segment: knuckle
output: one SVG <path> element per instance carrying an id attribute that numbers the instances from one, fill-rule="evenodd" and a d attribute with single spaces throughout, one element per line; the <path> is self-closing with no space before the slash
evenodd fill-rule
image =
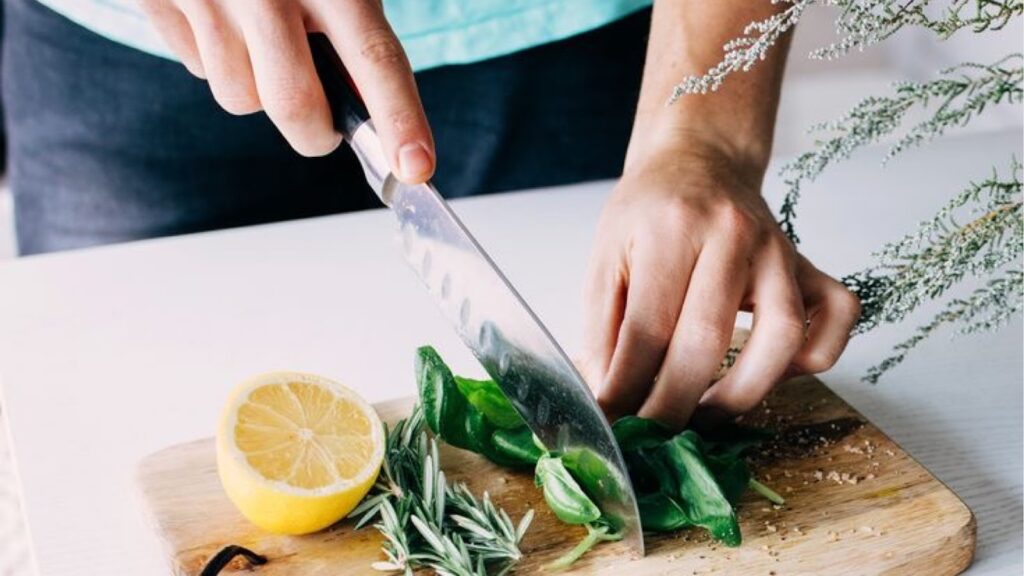
<path id="1" fill-rule="evenodd" d="M 836 310 L 840 316 L 851 324 L 855 323 L 860 318 L 862 311 L 862 305 L 860 299 L 853 293 L 844 287 L 837 290 L 834 297 Z"/>
<path id="2" fill-rule="evenodd" d="M 726 347 L 732 338 L 732 331 L 731 326 L 727 330 L 723 325 L 708 321 L 701 321 L 691 328 L 687 329 L 686 333 L 691 342 L 692 346 L 697 349 L 706 351 L 711 355 Z"/>
<path id="3" fill-rule="evenodd" d="M 806 333 L 806 321 L 795 314 L 787 314 L 776 320 L 774 330 L 776 337 L 781 342 L 789 346 L 795 346 L 804 342 Z"/>
<path id="4" fill-rule="evenodd" d="M 814 348 L 804 353 L 794 360 L 793 364 L 802 371 L 808 373 L 819 373 L 828 370 L 838 361 L 840 351 L 829 348 Z"/>
<path id="5" fill-rule="evenodd" d="M 212 46 L 237 33 L 230 21 L 221 15 L 219 11 L 207 0 L 189 0 L 187 1 L 179 1 L 178 9 L 186 18 L 196 35 L 206 36 L 211 42 Z"/>
<path id="6" fill-rule="evenodd" d="M 188 72 L 197 78 L 206 80 L 206 74 L 202 63 L 199 58 L 188 54 L 179 54 L 183 64 Z"/>
<path id="7" fill-rule="evenodd" d="M 798 265 L 798 260 L 796 252 L 792 244 L 780 233 L 770 233 L 756 239 L 762 254 L 768 257 L 773 261 L 784 266 L 795 278 Z"/>
<path id="8" fill-rule="evenodd" d="M 289 124 L 306 122 L 313 117 L 317 103 L 316 87 L 307 83 L 283 83 L 265 87 L 262 99 L 264 108 L 275 122 Z"/>
<path id="9" fill-rule="evenodd" d="M 214 91 L 215 99 L 222 108 L 233 115 L 244 115 L 254 113 L 260 109 L 260 103 L 258 97 L 250 91 L 236 90 L 226 90 L 223 89 Z"/>
<path id="10" fill-rule="evenodd" d="M 753 245 L 761 233 L 761 226 L 757 219 L 747 211 L 734 204 L 729 204 L 721 209 L 718 216 L 721 228 L 726 235 L 738 242 L 748 246 Z"/>
<path id="11" fill-rule="evenodd" d="M 391 30 L 384 28 L 378 28 L 365 33 L 360 46 L 359 55 L 367 62 L 374 65 L 384 65 L 405 64 L 405 55 L 401 45 Z"/>
<path id="12" fill-rule="evenodd" d="M 673 333 L 675 326 L 675 320 L 663 315 L 660 315 L 642 319 L 634 318 L 627 318 L 623 323 L 623 331 L 626 337 L 634 340 L 641 345 L 660 348 L 665 348 Z"/>
<path id="13" fill-rule="evenodd" d="M 421 116 L 418 111 L 405 109 L 401 109 L 390 112 L 386 115 L 387 121 L 395 133 L 400 137 L 408 135 L 417 131 L 422 124 Z"/>
<path id="14" fill-rule="evenodd" d="M 685 226 L 694 219 L 696 211 L 688 202 L 680 198 L 678 198 L 665 202 L 661 213 L 663 218 L 672 226 Z"/>

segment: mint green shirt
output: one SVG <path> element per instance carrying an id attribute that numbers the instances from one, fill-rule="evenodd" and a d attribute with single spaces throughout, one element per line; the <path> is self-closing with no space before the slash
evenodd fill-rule
<path id="1" fill-rule="evenodd" d="M 386 14 L 407 52 L 415 71 L 444 65 L 474 62 L 562 39 L 606 25 L 651 4 L 652 0 L 384 0 Z M 166 58 L 173 56 L 134 0 L 38 0 L 71 20 L 117 42 Z"/>

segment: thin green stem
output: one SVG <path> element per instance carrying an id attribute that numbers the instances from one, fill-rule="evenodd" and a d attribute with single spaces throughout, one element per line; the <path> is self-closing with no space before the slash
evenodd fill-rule
<path id="1" fill-rule="evenodd" d="M 779 505 L 784 505 L 785 501 L 783 497 L 767 486 L 758 481 L 753 478 L 750 478 L 748 485 L 753 490 L 774 504 Z"/>
<path id="2" fill-rule="evenodd" d="M 617 532 L 615 533 L 609 533 L 609 527 L 605 525 L 596 526 L 591 523 L 586 524 L 588 532 L 587 536 L 573 548 L 565 554 L 548 564 L 547 568 L 551 570 L 562 570 L 568 568 L 593 547 L 600 542 L 622 540 L 622 534 Z"/>

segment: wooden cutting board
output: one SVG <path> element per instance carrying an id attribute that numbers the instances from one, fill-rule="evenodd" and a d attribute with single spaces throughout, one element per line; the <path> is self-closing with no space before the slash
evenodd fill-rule
<path id="1" fill-rule="evenodd" d="M 697 529 L 646 537 L 647 557 L 633 561 L 619 544 L 600 545 L 572 567 L 575 573 L 610 575 L 729 574 L 785 575 L 802 574 L 958 574 L 970 564 L 974 552 L 976 527 L 973 515 L 961 500 L 878 429 L 816 379 L 805 377 L 782 384 L 745 422 L 781 430 L 780 440 L 752 457 L 755 476 L 787 498 L 785 506 L 775 508 L 749 490 L 738 507 L 744 543 L 736 549 L 718 545 Z M 248 524 L 224 495 L 217 476 L 212 438 L 172 447 L 151 455 L 140 464 L 138 482 L 152 525 L 162 540 L 175 575 L 196 576 L 209 557 L 228 544 L 239 544 L 270 557 L 269 564 L 254 569 L 240 562 L 222 574 L 262 574 L 266 576 L 328 576 L 381 573 L 370 569 L 370 562 L 382 559 L 379 534 L 370 527 L 356 532 L 348 520 L 324 532 L 304 537 L 271 536 Z M 442 464 L 450 479 L 466 481 L 477 494 L 485 490 L 517 520 L 530 507 L 538 513 L 522 545 L 527 559 L 518 566 L 517 575 L 545 574 L 544 565 L 578 543 L 585 530 L 560 523 L 548 510 L 530 474 L 504 470 L 471 453 L 448 447 L 442 450 Z M 383 420 L 394 420 L 408 413 L 412 400 L 377 405 Z"/>

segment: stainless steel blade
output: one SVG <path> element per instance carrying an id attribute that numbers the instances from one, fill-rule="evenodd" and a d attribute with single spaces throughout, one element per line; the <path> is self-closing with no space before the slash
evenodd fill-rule
<path id="1" fill-rule="evenodd" d="M 624 461 L 611 429 L 588 387 L 560 346 L 435 189 L 429 184 L 413 186 L 402 184 L 391 176 L 380 154 L 380 145 L 369 121 L 353 131 L 350 142 L 362 162 L 369 182 L 398 219 L 401 251 L 465 343 L 502 389 L 533 431 L 547 447 L 565 454 L 575 465 L 588 471 L 585 476 L 599 478 L 596 483 L 586 485 L 605 514 L 623 530 L 624 540 L 638 556 L 644 551 L 636 499 Z"/>

